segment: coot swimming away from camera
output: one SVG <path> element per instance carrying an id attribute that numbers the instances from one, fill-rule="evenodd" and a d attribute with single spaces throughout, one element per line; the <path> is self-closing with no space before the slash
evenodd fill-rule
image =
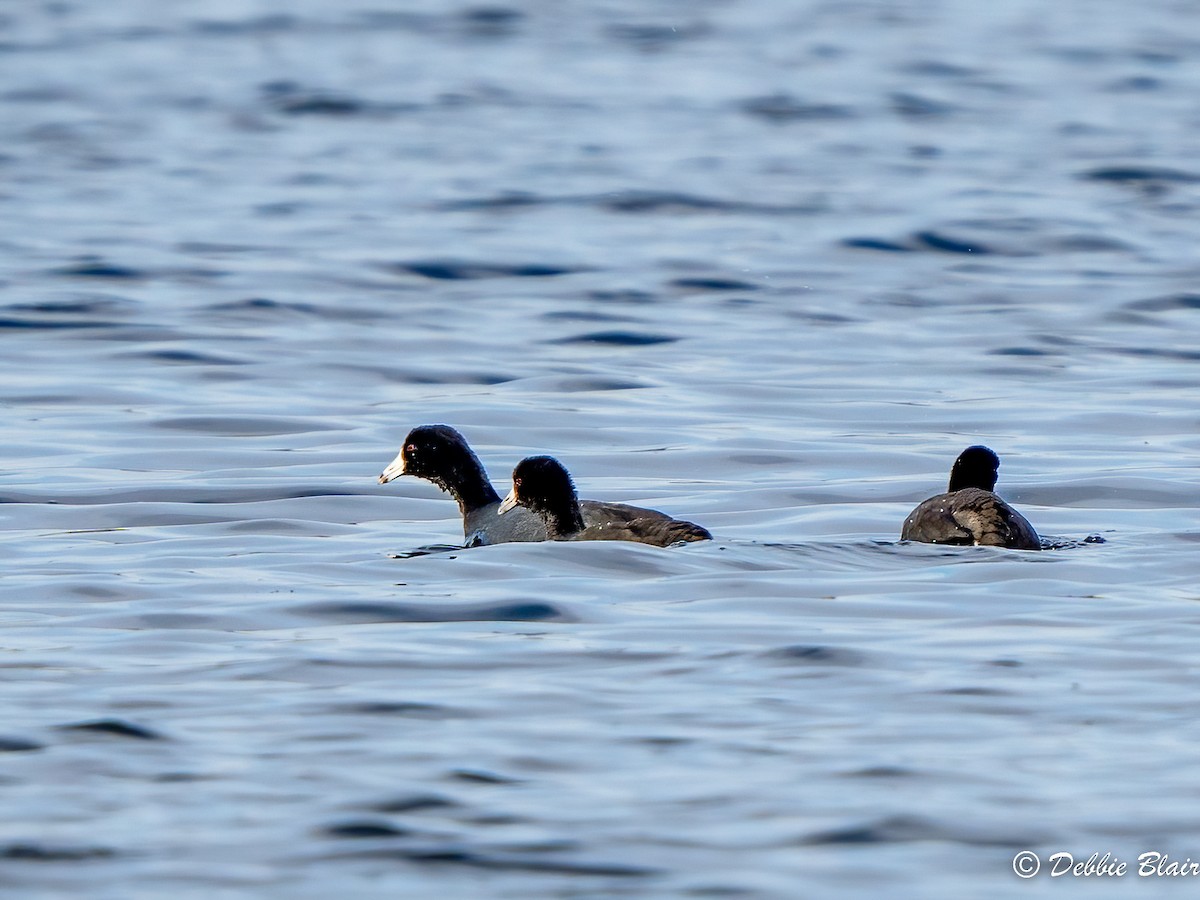
<path id="1" fill-rule="evenodd" d="M 1024 517 L 993 492 L 997 478 L 1000 458 L 987 447 L 975 445 L 963 451 L 953 465 L 947 492 L 924 501 L 906 518 L 900 540 L 939 544 L 992 546 L 1029 550 L 1041 550 L 1041 542 L 1035 530 Z"/>

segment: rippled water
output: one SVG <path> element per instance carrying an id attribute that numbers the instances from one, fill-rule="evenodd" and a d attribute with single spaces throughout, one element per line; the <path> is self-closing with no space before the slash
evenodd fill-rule
<path id="1" fill-rule="evenodd" d="M 4 552 L 0 885 L 6 897 L 357 897 L 988 896 L 1129 893 L 1088 879 L 1013 876 L 1016 851 L 1200 856 L 1195 810 L 1197 450 L 1200 12 L 1187 3 L 671 2 L 497 5 L 120 0 L 103 4 L 14 4 L 0 12 L 0 328 L 6 461 L 0 483 Z M 410 426 L 435 421 L 461 428 L 502 486 L 522 455 L 555 453 L 588 496 L 650 505 L 709 526 L 717 541 L 666 550 L 633 544 L 505 545 L 463 550 L 456 506 L 426 482 L 374 483 Z M 1061 549 L 1037 554 L 896 544 L 906 512 L 942 487 L 955 454 L 978 441 L 1002 454 L 1000 491 Z"/>

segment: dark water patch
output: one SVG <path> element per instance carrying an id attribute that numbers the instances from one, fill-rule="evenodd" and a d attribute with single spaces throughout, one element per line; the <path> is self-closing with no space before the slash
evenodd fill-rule
<path id="1" fill-rule="evenodd" d="M 506 785 L 522 783 L 522 779 L 498 774 L 494 772 L 483 770 L 458 769 L 449 773 L 446 777 L 452 780 L 473 784 Z"/>
<path id="2" fill-rule="evenodd" d="M 1056 355 L 1060 354 L 1038 348 L 1028 347 L 1008 347 L 1006 348 L 1000 348 L 987 351 L 988 356 L 989 355 L 1031 357 L 1039 357 Z"/>
<path id="3" fill-rule="evenodd" d="M 692 745 L 696 743 L 695 739 L 675 736 L 649 736 L 633 739 L 632 743 L 659 748 L 667 749 L 684 746 Z"/>
<path id="4" fill-rule="evenodd" d="M 444 544 L 435 544 L 420 547 L 410 550 L 387 554 L 390 559 L 407 559 L 458 551 L 465 550 L 464 545 Z"/>
<path id="5" fill-rule="evenodd" d="M 97 720 L 58 726 L 59 730 L 95 734 L 148 741 L 165 739 L 162 735 L 146 727 L 118 719 L 101 719 Z"/>
<path id="6" fill-rule="evenodd" d="M 32 740 L 16 737 L 8 737 L 0 736 L 0 753 L 31 752 L 43 750 L 45 745 Z"/>
<path id="7" fill-rule="evenodd" d="M 684 290 L 721 292 L 734 291 L 755 291 L 760 289 L 760 285 L 739 279 L 714 277 L 686 277 L 674 279 L 669 282 L 670 286 Z"/>
<path id="8" fill-rule="evenodd" d="M 1106 348 L 1111 352 L 1121 355 L 1134 357 L 1170 360 L 1189 362 L 1200 361 L 1200 351 L 1188 350 L 1177 350 L 1159 347 L 1143 346 L 1119 346 Z"/>
<path id="9" fill-rule="evenodd" d="M 447 797 L 436 794 L 415 794 L 402 796 L 372 804 L 368 808 L 372 811 L 387 814 L 401 814 L 418 812 L 435 809 L 447 809 L 459 806 L 457 802 Z"/>
<path id="10" fill-rule="evenodd" d="M 1134 186 L 1163 186 L 1173 184 L 1190 184 L 1200 182 L 1200 175 L 1174 168 L 1136 165 L 1098 167 L 1078 173 L 1078 177 L 1084 180 Z"/>
<path id="11" fill-rule="evenodd" d="M 807 846 L 869 844 L 889 844 L 925 841 L 945 841 L 973 846 L 994 847 L 1026 847 L 1039 845 L 1043 841 L 1036 835 L 1012 835 L 980 828 L 943 825 L 928 819 L 909 815 L 895 815 L 864 824 L 816 832 L 803 839 L 801 843 Z"/>
<path id="12" fill-rule="evenodd" d="M 761 452 L 753 452 L 749 453 L 731 453 L 728 457 L 729 461 L 738 465 L 763 466 L 768 467 L 791 466 L 796 465 L 796 457 L 781 454 Z"/>
<path id="13" fill-rule="evenodd" d="M 543 264 L 504 264 L 449 260 L 428 260 L 394 264 L 386 267 L 393 271 L 418 275 L 432 280 L 474 280 L 498 278 L 531 277 L 538 278 L 559 276 L 581 271 L 581 269 Z"/>
<path id="14" fill-rule="evenodd" d="M 921 774 L 914 770 L 902 767 L 881 765 L 864 768 L 841 773 L 842 777 L 876 779 L 887 779 L 916 777 Z"/>
<path id="15" fill-rule="evenodd" d="M 194 772 L 177 771 L 175 772 L 167 772 L 154 776 L 153 781 L 157 783 L 174 784 L 196 783 L 206 781 L 215 780 L 220 776 L 212 775 L 207 775 Z"/>
<path id="16" fill-rule="evenodd" d="M 1132 252 L 1136 249 L 1130 244 L 1116 239 L 1093 235 L 1068 235 L 1042 240 L 1039 249 L 1043 252 L 1064 254 L 1068 253 L 1127 253 Z"/>
<path id="17" fill-rule="evenodd" d="M 435 209 L 448 212 L 470 211 L 503 212 L 546 206 L 563 202 L 554 198 L 549 198 L 523 191 L 513 191 L 489 197 L 467 198 L 436 204 Z"/>
<path id="18" fill-rule="evenodd" d="M 988 247 L 978 242 L 967 241 L 954 238 L 932 231 L 924 231 L 914 234 L 914 240 L 919 247 L 947 253 L 981 255 L 988 254 L 992 252 Z"/>
<path id="19" fill-rule="evenodd" d="M 426 369 L 420 370 L 389 366 L 363 366 L 357 365 L 334 366 L 330 368 L 356 372 L 369 372 L 390 383 L 430 385 L 478 385 L 489 386 L 507 383 L 516 380 L 517 376 L 505 373 L 472 371 L 459 368 L 438 371 Z"/>
<path id="20" fill-rule="evenodd" d="M 539 390 L 545 390 L 560 393 L 578 393 L 645 389 L 655 385 L 626 379 L 608 378 L 601 376 L 568 376 L 566 377 L 554 377 L 530 380 L 529 385 Z"/>
<path id="21" fill-rule="evenodd" d="M 229 37 L 279 34 L 296 30 L 302 22 L 297 17 L 287 14 L 280 13 L 261 15 L 239 20 L 198 19 L 189 24 L 190 31 L 202 35 L 225 38 Z"/>
<path id="22" fill-rule="evenodd" d="M 438 17 L 433 15 L 406 11 L 385 9 L 365 9 L 348 12 L 348 20 L 352 27 L 373 32 L 382 30 L 397 31 L 408 31 L 420 34 L 427 34 L 437 30 L 440 21 Z"/>
<path id="23" fill-rule="evenodd" d="M 238 244 L 207 241 L 181 241 L 175 246 L 178 251 L 185 254 L 207 256 L 223 256 L 253 253 L 261 253 L 269 251 L 271 248 L 260 245 L 248 244 Z"/>
<path id="24" fill-rule="evenodd" d="M 942 835 L 942 830 L 929 821 L 913 816 L 893 816 L 871 823 L 815 832 L 802 840 L 804 845 L 829 845 L 895 843 L 939 839 Z"/>
<path id="25" fill-rule="evenodd" d="M 74 264 L 54 269 L 53 274 L 69 277 L 132 281 L 145 279 L 147 274 L 138 269 L 114 263 L 107 262 L 97 257 L 84 257 Z"/>
<path id="26" fill-rule="evenodd" d="M 110 627 L 117 627 L 147 629 L 209 629 L 226 626 L 226 620 L 213 616 L 194 613 L 174 612 L 176 613 L 144 613 L 136 616 L 122 617 L 118 621 L 126 624 L 118 624 L 111 619 L 107 620 Z"/>
<path id="27" fill-rule="evenodd" d="M 615 42 L 631 46 L 643 52 L 655 52 L 664 50 L 676 44 L 708 35 L 710 29 L 705 25 L 697 23 L 685 26 L 676 24 L 666 24 L 616 23 L 605 28 L 605 34 Z"/>
<path id="28" fill-rule="evenodd" d="M 466 9 L 459 13 L 459 19 L 465 32 L 472 37 L 493 39 L 509 37 L 517 32 L 521 23 L 525 18 L 524 13 L 516 9 L 498 6 L 481 6 Z"/>
<path id="29" fill-rule="evenodd" d="M 524 104 L 524 99 L 508 89 L 492 84 L 481 83 L 468 90 L 450 90 L 439 93 L 436 98 L 437 107 L 444 109 L 461 110 L 472 107 L 480 108 L 487 107 L 510 109 Z"/>
<path id="30" fill-rule="evenodd" d="M 625 289 L 623 290 L 592 290 L 587 292 L 585 296 L 595 301 L 607 303 L 627 303 L 640 305 L 654 302 L 658 299 L 657 295 L 650 292 L 633 289 Z"/>
<path id="31" fill-rule="evenodd" d="M 372 820 L 353 820 L 325 826 L 319 830 L 321 834 L 328 837 L 354 839 L 372 839 L 410 836 L 415 832 L 411 829 L 401 828 L 384 821 Z"/>
<path id="32" fill-rule="evenodd" d="M 847 107 L 835 104 L 807 102 L 787 93 L 778 93 L 771 95 L 749 98 L 739 103 L 739 108 L 746 114 L 775 123 L 848 119 L 854 116 L 853 111 Z"/>
<path id="33" fill-rule="evenodd" d="M 334 713 L 388 716 L 433 720 L 440 720 L 470 718 L 471 714 L 461 710 L 437 704 L 399 701 L 377 701 L 332 705 L 329 709 Z"/>
<path id="34" fill-rule="evenodd" d="M 1113 93 L 1148 93 L 1162 90 L 1166 83 L 1162 79 L 1151 76 L 1138 75 L 1119 79 L 1112 82 L 1107 86 L 1107 90 Z"/>
<path id="35" fill-rule="evenodd" d="M 319 308 L 311 304 L 281 301 L 263 297 L 254 297 L 211 305 L 208 309 L 217 312 L 261 314 L 269 314 L 273 318 L 278 313 L 289 313 L 307 315 L 312 315 L 319 312 Z"/>
<path id="36" fill-rule="evenodd" d="M 841 245 L 849 248 L 898 253 L 903 252 L 912 252 L 914 247 L 889 240 L 871 237 L 859 237 L 857 238 L 847 238 L 840 241 Z"/>
<path id="37" fill-rule="evenodd" d="M 256 204 L 253 208 L 256 215 L 268 218 L 284 218 L 299 214 L 311 208 L 312 204 L 298 201 L 279 201 L 270 203 Z"/>
<path id="38" fill-rule="evenodd" d="M 552 321 L 576 321 L 599 322 L 629 322 L 638 321 L 635 317 L 587 310 L 552 310 L 541 314 L 542 319 Z"/>
<path id="39" fill-rule="evenodd" d="M 50 316 L 109 316 L 133 313 L 141 308 L 141 304 L 131 299 L 109 294 L 72 294 L 72 299 L 10 304 L 0 308 L 0 310 L 21 313 L 31 313 Z"/>
<path id="40" fill-rule="evenodd" d="M 1170 312 L 1180 310 L 1200 310 L 1200 294 L 1186 292 L 1141 300 L 1123 304 L 1123 308 L 1140 312 Z"/>
<path id="41" fill-rule="evenodd" d="M 979 70 L 937 60 L 918 60 L 899 67 L 901 71 L 915 76 L 949 79 L 961 79 L 979 76 Z"/>
<path id="42" fill-rule="evenodd" d="M 813 206 L 793 205 L 775 205 L 713 198 L 678 192 L 631 190 L 600 195 L 591 201 L 598 207 L 611 212 L 638 214 L 714 213 L 733 214 L 765 215 L 812 214 L 815 210 Z"/>
<path id="43" fill-rule="evenodd" d="M 594 195 L 572 195 L 552 196 L 540 195 L 529 192 L 510 192 L 490 197 L 470 198 L 442 202 L 434 207 L 441 211 L 473 211 L 510 212 L 522 209 L 555 206 L 588 206 L 608 212 L 627 214 L 694 214 L 703 213 L 759 215 L 811 214 L 817 210 L 813 205 L 775 205 L 710 197 L 682 192 L 650 190 L 624 190 Z"/>
<path id="44" fill-rule="evenodd" d="M 269 436 L 299 434 L 336 430 L 340 426 L 309 420 L 279 417 L 253 416 L 184 416 L 157 420 L 152 424 L 158 428 L 192 432 L 220 436 Z"/>
<path id="45" fill-rule="evenodd" d="M 18 843 L 0 845 L 0 859 L 37 862 L 78 862 L 116 857 L 117 853 L 111 848 L 96 846 L 79 846 L 51 845 L 39 843 Z"/>
<path id="46" fill-rule="evenodd" d="M 56 103 L 77 103 L 86 101 L 86 96 L 71 89 L 59 86 L 40 85 L 10 90 L 0 93 L 0 101 L 11 103 L 27 103 L 40 106 Z M 7 23 L 0 20 L 0 27 Z"/>
<path id="47" fill-rule="evenodd" d="M 330 527 L 327 523 L 318 523 L 306 520 L 274 519 L 237 519 L 222 525 L 219 530 L 224 533 L 233 534 L 280 535 L 308 535 L 314 537 L 328 535 Z"/>
<path id="48" fill-rule="evenodd" d="M 890 94 L 890 102 L 892 110 L 902 118 L 927 120 L 946 118 L 958 112 L 959 108 L 952 104 L 916 94 L 901 92 Z"/>
<path id="49" fill-rule="evenodd" d="M 4 502 L 54 505 L 109 506 L 131 503 L 239 504 L 320 497 L 335 497 L 373 495 L 379 493 L 375 486 L 370 484 L 358 489 L 337 487 L 292 487 L 281 484 L 270 488 L 245 486 L 222 488 L 206 488 L 202 486 L 170 487 L 151 487 L 103 491 L 102 487 L 96 494 L 74 492 L 67 494 L 13 492 L 1 498 Z M 235 521 L 231 519 L 205 519 L 201 521 Z M 76 532 L 62 533 L 88 533 L 87 528 Z M 100 528 L 91 531 L 106 531 L 112 529 Z"/>
<path id="50" fill-rule="evenodd" d="M 333 619 L 343 624 L 378 623 L 393 622 L 400 623 L 478 621 L 517 621 L 568 622 L 577 621 L 576 617 L 556 606 L 548 603 L 533 601 L 493 604 L 408 604 L 379 601 L 381 602 L 329 602 L 308 604 L 295 608 L 302 615 Z"/>
<path id="51" fill-rule="evenodd" d="M 837 326 L 857 323 L 865 320 L 842 315 L 827 313 L 817 313 L 802 311 L 789 311 L 785 313 L 787 318 L 817 326 Z"/>
<path id="52" fill-rule="evenodd" d="M 819 645 L 790 645 L 761 653 L 762 657 L 777 662 L 800 665 L 856 667 L 864 664 L 865 656 L 859 652 L 842 647 L 835 647 Z"/>
<path id="53" fill-rule="evenodd" d="M 121 327 L 121 323 L 90 320 L 74 320 L 21 318 L 0 316 L 0 329 L 19 330 L 40 330 L 107 329 Z"/>
<path id="54" fill-rule="evenodd" d="M 597 344 L 633 347 L 654 345 L 679 341 L 679 337 L 659 334 L 618 330 L 606 330 L 552 340 L 545 342 L 552 344 Z"/>
<path id="55" fill-rule="evenodd" d="M 967 686 L 965 687 L 941 689 L 930 692 L 936 694 L 950 696 L 981 697 L 1006 697 L 1013 696 L 1013 692 L 999 689 L 975 686 Z"/>
<path id="56" fill-rule="evenodd" d="M 544 859 L 534 856 L 488 853 L 472 850 L 455 845 L 418 849 L 389 848 L 367 850 L 337 855 L 338 859 L 392 859 L 413 863 L 442 866 L 462 866 L 492 871 L 512 871 L 573 876 L 588 876 L 622 878 L 642 878 L 661 874 L 656 869 L 620 864 L 577 862 L 559 859 Z"/>
<path id="57" fill-rule="evenodd" d="M 249 360 L 242 360 L 202 353 L 196 351 L 176 350 L 160 350 L 121 354 L 117 358 L 128 359 L 143 359 L 154 363 L 174 365 L 207 365 L 226 366 L 243 365 L 248 364 Z"/>
<path id="58" fill-rule="evenodd" d="M 342 118 L 362 116 L 378 117 L 413 111 L 422 108 L 416 103 L 380 103 L 363 100 L 343 92 L 307 87 L 292 81 L 283 80 L 266 83 L 260 86 L 261 97 L 274 112 L 290 116 L 309 116 Z"/>

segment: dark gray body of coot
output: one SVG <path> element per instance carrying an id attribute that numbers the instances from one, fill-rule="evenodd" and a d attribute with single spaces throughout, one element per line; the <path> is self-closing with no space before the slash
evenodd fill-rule
<path id="1" fill-rule="evenodd" d="M 701 526 L 671 517 L 659 511 L 618 503 L 595 504 L 590 510 L 578 501 L 573 482 L 565 468 L 552 457 L 542 456 L 523 459 L 513 471 L 513 488 L 498 508 L 500 515 L 507 515 L 521 507 L 536 514 L 542 522 L 550 540 L 571 541 L 632 541 L 663 547 L 677 543 L 711 540 L 711 534 Z"/>
<path id="2" fill-rule="evenodd" d="M 987 447 L 973 446 L 963 451 L 953 465 L 947 492 L 931 498 L 918 505 L 904 522 L 900 539 L 934 544 L 995 546 L 1013 549 L 1042 550 L 1041 542 L 1034 528 L 1020 513 L 994 493 L 999 467 L 999 457 Z"/>

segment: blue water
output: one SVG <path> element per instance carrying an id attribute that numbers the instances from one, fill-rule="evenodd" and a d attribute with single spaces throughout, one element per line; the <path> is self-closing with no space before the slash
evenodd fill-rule
<path id="1" fill-rule="evenodd" d="M 1195 809 L 1198 433 L 1200 7 L 1185 3 L 614 1 L 587 6 L 115 0 L 102 4 L 12 4 L 0 11 L 0 404 L 3 408 L 0 790 L 0 891 L 7 897 L 506 898 L 1147 896 L 1193 890 L 1188 879 L 1016 878 L 1016 851 L 1200 856 Z M 551 452 L 571 469 L 584 496 L 646 504 L 709 527 L 717 540 L 668 550 L 625 543 L 504 545 L 465 550 L 455 504 L 425 481 L 374 482 L 411 426 L 438 421 L 462 429 L 502 490 L 521 456 Z M 978 442 L 1002 455 L 999 490 L 1058 548 L 1041 554 L 897 544 L 907 511 L 942 488 L 956 453 Z"/>

